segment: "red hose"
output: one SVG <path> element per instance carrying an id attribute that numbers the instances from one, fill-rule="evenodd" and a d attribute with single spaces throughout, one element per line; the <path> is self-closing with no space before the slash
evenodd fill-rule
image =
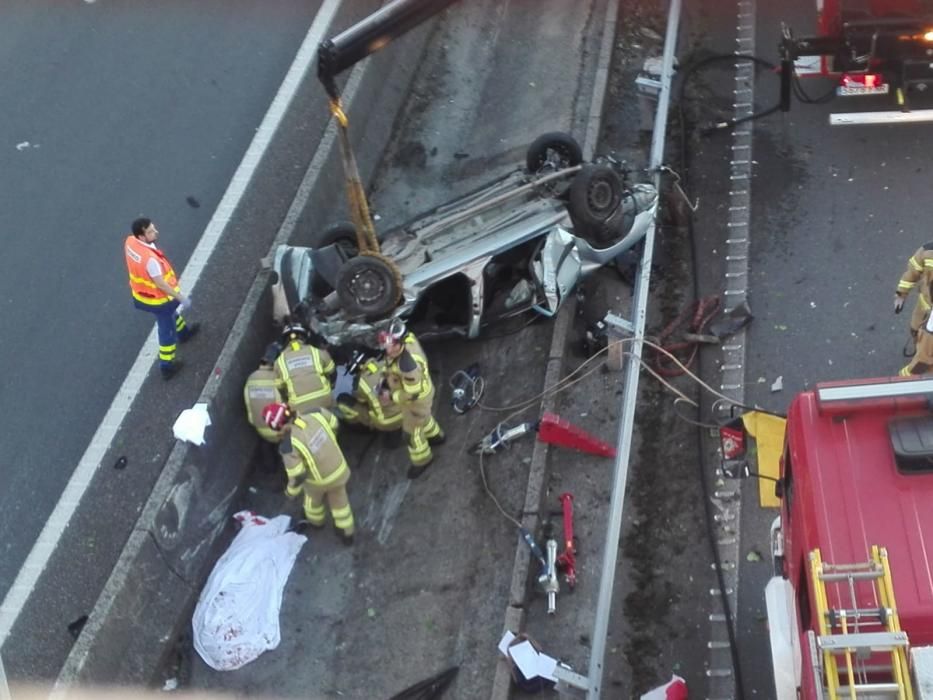
<path id="1" fill-rule="evenodd" d="M 703 334 L 706 327 L 719 310 L 720 300 L 718 295 L 713 295 L 694 301 L 689 307 L 685 307 L 677 317 L 665 327 L 657 339 L 657 344 L 680 361 L 687 368 L 691 367 L 698 353 L 699 345 L 698 341 L 683 341 L 668 343 L 669 339 L 684 323 L 687 317 L 691 316 L 689 325 L 685 328 L 685 332 L 696 334 Z M 655 351 L 653 364 L 656 371 L 661 375 L 667 377 L 681 376 L 685 371 L 669 357 L 660 351 Z"/>

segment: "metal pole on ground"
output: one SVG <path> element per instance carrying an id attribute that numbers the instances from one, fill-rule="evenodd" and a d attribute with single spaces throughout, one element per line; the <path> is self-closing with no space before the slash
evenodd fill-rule
<path id="1" fill-rule="evenodd" d="M 643 254 L 634 291 L 632 323 L 634 327 L 634 338 L 626 366 L 621 405 L 621 415 L 606 541 L 603 555 L 597 608 L 592 638 L 593 642 L 588 673 L 589 687 L 586 700 L 600 700 L 605 651 L 621 528 L 626 483 L 627 479 L 643 343 L 655 231 L 654 222 L 646 234 Z M 671 0 L 668 16 L 660 80 L 661 84 L 652 139 L 649 167 L 654 173 L 655 184 L 660 192 L 660 167 L 663 163 L 670 90 L 681 9 L 681 0 Z"/>

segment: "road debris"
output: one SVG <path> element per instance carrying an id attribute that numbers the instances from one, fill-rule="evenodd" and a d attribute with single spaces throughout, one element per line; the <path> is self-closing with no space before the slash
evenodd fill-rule
<path id="1" fill-rule="evenodd" d="M 556 683 L 556 679 L 553 674 L 557 664 L 557 660 L 541 652 L 538 644 L 528 636 L 524 634 L 516 635 L 507 629 L 498 645 L 499 650 L 506 658 L 514 684 L 521 690 L 528 692 L 538 692 L 542 690 L 552 688 Z"/>
<path id="2" fill-rule="evenodd" d="M 389 700 L 436 700 L 442 697 L 445 690 L 450 686 L 458 672 L 460 666 L 453 666 L 430 678 L 423 680 L 393 696 Z"/>
<path id="3" fill-rule="evenodd" d="M 686 683 L 684 679 L 676 675 L 672 675 L 671 680 L 666 684 L 641 695 L 641 700 L 687 700 L 688 696 Z"/>
<path id="4" fill-rule="evenodd" d="M 75 639 L 79 637 L 88 619 L 88 615 L 82 615 L 67 626 L 67 629 L 70 635 Z"/>
<path id="5" fill-rule="evenodd" d="M 211 419 L 209 415 L 206 403 L 197 403 L 193 408 L 184 410 L 175 421 L 173 428 L 173 433 L 176 439 L 189 442 L 198 446 L 203 445 L 205 441 L 204 436 L 206 428 L 211 425 Z"/>
<path id="6" fill-rule="evenodd" d="M 715 320 L 710 323 L 708 329 L 711 334 L 721 340 L 726 338 L 732 335 L 750 323 L 754 317 L 746 300 L 741 303 L 724 312 Z"/>

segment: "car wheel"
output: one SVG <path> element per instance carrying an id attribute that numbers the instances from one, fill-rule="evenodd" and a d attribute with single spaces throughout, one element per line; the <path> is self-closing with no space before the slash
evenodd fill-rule
<path id="1" fill-rule="evenodd" d="M 344 260 L 349 259 L 357 256 L 359 252 L 355 228 L 352 223 L 344 221 L 331 224 L 317 235 L 314 241 L 314 247 L 318 249 L 332 245 L 336 245 L 341 252 Z M 323 299 L 335 290 L 318 270 L 314 270 L 312 274 L 311 285 L 312 294 L 319 299 Z"/>
<path id="2" fill-rule="evenodd" d="M 546 168 L 557 170 L 581 164 L 583 159 L 581 147 L 574 137 L 564 132 L 549 132 L 538 137 L 529 147 L 526 154 L 526 166 L 529 173 L 537 173 Z"/>
<path id="3" fill-rule="evenodd" d="M 373 253 L 364 252 L 346 261 L 337 274 L 337 295 L 342 308 L 352 316 L 371 318 L 376 318 L 384 316 L 394 309 L 401 298 L 401 275 L 397 267 L 389 258 Z"/>
<path id="4" fill-rule="evenodd" d="M 587 164 L 575 176 L 570 188 L 570 212 L 576 221 L 585 226 L 594 227 L 602 227 L 615 214 L 621 203 L 624 191 L 624 186 L 620 176 L 611 166 L 602 164 Z"/>
<path id="5" fill-rule="evenodd" d="M 602 164 L 590 164 L 584 166 L 574 178 L 570 186 L 568 208 L 574 223 L 575 233 L 595 245 L 602 245 L 612 241 L 619 229 L 619 216 L 625 191 L 623 181 L 617 172 L 610 166 Z"/>
<path id="6" fill-rule="evenodd" d="M 343 250 L 348 258 L 357 256 L 359 252 L 355 226 L 351 223 L 346 221 L 342 221 L 331 224 L 321 232 L 316 243 L 315 247 L 320 248 L 335 244 Z"/>

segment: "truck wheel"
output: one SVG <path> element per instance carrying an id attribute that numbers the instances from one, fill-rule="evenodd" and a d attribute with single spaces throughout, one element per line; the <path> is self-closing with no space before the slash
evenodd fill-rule
<path id="1" fill-rule="evenodd" d="M 581 147 L 574 137 L 564 132 L 549 132 L 538 137 L 529 147 L 526 154 L 526 166 L 529 173 L 537 173 L 544 169 L 550 167 L 553 171 L 581 164 L 583 159 Z"/>
<path id="2" fill-rule="evenodd" d="M 394 262 L 387 258 L 378 254 L 364 252 L 346 261 L 337 274 L 337 297 L 344 310 L 350 315 L 356 317 L 374 318 L 383 317 L 395 308 L 401 298 L 401 274 Z"/>
<path id="3" fill-rule="evenodd" d="M 624 193 L 624 185 L 620 176 L 611 166 L 603 164 L 587 164 L 581 169 L 574 178 L 570 186 L 569 201 L 568 207 L 578 235 L 593 242 L 604 243 L 614 235 L 612 220 L 620 207 Z"/>

